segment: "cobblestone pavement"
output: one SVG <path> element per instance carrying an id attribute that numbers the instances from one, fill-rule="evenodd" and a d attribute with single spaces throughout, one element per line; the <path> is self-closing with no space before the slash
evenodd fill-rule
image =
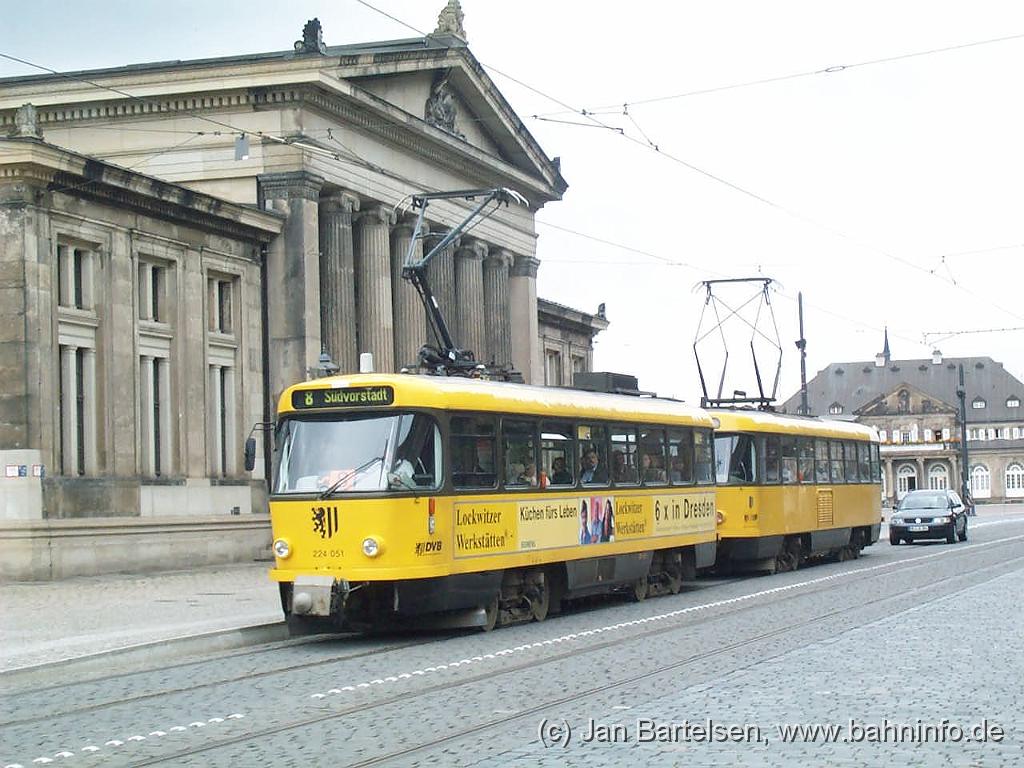
<path id="1" fill-rule="evenodd" d="M 255 563 L 187 571 L 141 575 L 115 575 L 77 578 L 43 583 L 0 584 L 0 600 L 4 617 L 0 627 L 0 671 L 62 660 L 132 645 L 282 620 L 277 588 L 267 577 L 269 563 Z"/>
<path id="2" fill-rule="evenodd" d="M 891 547 L 883 541 L 856 562 L 822 565 L 775 577 L 703 581 L 680 595 L 631 604 L 613 598 L 540 623 L 507 628 L 494 632 L 335 639 L 302 645 L 258 649 L 86 683 L 51 687 L 8 696 L 0 713 L 0 766 L 29 765 L 41 757 L 77 766 L 138 765 L 525 765 L 875 765 L 1022 765 L 1019 684 L 1024 665 L 1018 596 L 1024 584 L 1024 518 L 975 520 L 969 544 Z M 1006 729 L 1004 741 L 915 745 L 843 740 L 784 743 L 775 726 L 793 724 L 882 726 L 886 720 L 902 724 L 947 722 L 963 728 L 986 721 Z M 637 719 L 663 724 L 710 720 L 721 725 L 755 727 L 753 742 L 688 743 L 680 739 L 637 743 Z M 543 720 L 572 727 L 573 737 L 568 747 L 542 745 L 539 728 Z M 599 725 L 626 727 L 618 743 L 580 741 L 590 719 Z"/>

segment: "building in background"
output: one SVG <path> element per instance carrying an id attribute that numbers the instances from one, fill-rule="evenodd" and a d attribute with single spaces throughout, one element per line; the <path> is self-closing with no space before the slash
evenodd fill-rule
<path id="1" fill-rule="evenodd" d="M 884 490 L 890 504 L 912 490 L 924 488 L 958 490 L 961 485 L 961 425 L 957 393 L 959 365 L 964 367 L 965 379 L 970 490 L 976 500 L 1007 501 L 1024 498 L 1024 410 L 1021 406 L 1024 384 L 989 357 L 944 358 L 937 350 L 929 359 L 891 360 L 887 336 L 883 350 L 873 361 L 832 363 L 807 383 L 810 413 L 828 418 L 852 420 L 877 428 L 880 437 Z M 780 409 L 797 414 L 801 405 L 799 392 L 787 400 Z"/>
<path id="2" fill-rule="evenodd" d="M 99 71 L 0 79 L 0 175 L 0 367 L 5 385 L 0 393 L 0 538 L 22 553 L 0 571 L 0 577 L 45 578 L 124 567 L 125 556 L 137 567 L 175 566 L 252 557 L 251 540 L 214 531 L 264 518 L 267 441 L 252 478 L 241 467 L 241 446 L 254 423 L 271 419 L 282 388 L 317 374 L 324 351 L 343 372 L 356 372 L 360 353 L 372 352 L 377 371 L 394 371 L 415 363 L 429 330 L 417 293 L 401 276 L 401 265 L 413 242 L 409 195 L 426 191 L 507 187 L 527 199 L 490 214 L 431 264 L 430 279 L 457 343 L 483 360 L 514 366 L 528 383 L 545 384 L 548 347 L 563 354 L 561 380 L 569 384 L 573 366 L 591 366 L 593 338 L 608 321 L 538 299 L 535 213 L 566 190 L 557 162 L 545 154 L 468 49 L 458 2 L 451 0 L 430 37 L 328 48 L 314 19 L 287 52 L 135 65 Z M 461 222 L 473 203 L 447 200 L 431 204 L 427 223 L 434 238 Z"/>
<path id="3" fill-rule="evenodd" d="M 539 349 L 543 362 L 543 384 L 550 386 L 573 386 L 574 374 L 593 371 L 593 342 L 596 335 L 607 328 L 609 323 L 605 315 L 605 305 L 601 303 L 596 314 L 589 314 L 548 300 L 538 299 Z"/>

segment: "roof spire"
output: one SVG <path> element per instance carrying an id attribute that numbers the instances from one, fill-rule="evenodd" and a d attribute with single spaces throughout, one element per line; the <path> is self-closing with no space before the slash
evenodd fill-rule
<path id="1" fill-rule="evenodd" d="M 891 358 L 889 341 L 888 336 L 887 326 L 885 326 L 884 333 L 884 344 L 882 354 L 887 365 L 890 362 Z"/>
<path id="2" fill-rule="evenodd" d="M 437 27 L 434 31 L 434 34 L 445 34 L 457 37 L 463 41 L 467 41 L 467 36 L 463 25 L 464 15 L 459 0 L 449 0 L 447 4 L 439 15 Z"/>

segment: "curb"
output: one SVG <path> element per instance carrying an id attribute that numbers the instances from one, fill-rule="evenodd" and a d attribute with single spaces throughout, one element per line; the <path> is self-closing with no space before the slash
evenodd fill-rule
<path id="1" fill-rule="evenodd" d="M 0 690 L 7 691 L 48 681 L 81 682 L 110 674 L 138 671 L 155 661 L 167 661 L 202 653 L 233 650 L 287 640 L 289 636 L 286 624 L 282 621 L 147 642 L 47 663 L 17 667 L 0 672 Z"/>

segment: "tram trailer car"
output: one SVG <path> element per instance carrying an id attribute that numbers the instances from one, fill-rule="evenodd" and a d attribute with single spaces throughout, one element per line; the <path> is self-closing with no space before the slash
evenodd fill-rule
<path id="1" fill-rule="evenodd" d="M 280 584 L 283 611 L 293 632 L 388 626 L 478 626 L 485 629 L 515 621 L 542 620 L 565 600 L 601 592 L 623 591 L 639 601 L 652 592 L 677 593 L 684 580 L 713 565 L 717 546 L 712 420 L 708 412 L 671 401 L 453 377 L 364 374 L 325 378 L 285 389 L 279 401 L 270 501 L 275 567 L 269 575 Z"/>
<path id="2" fill-rule="evenodd" d="M 881 523 L 879 440 L 875 429 L 851 423 L 749 410 L 711 410 L 717 421 L 715 444 L 718 508 L 720 513 L 718 563 L 719 570 L 775 572 L 793 570 L 809 559 L 831 557 L 842 560 L 858 557 L 863 548 L 878 541 Z"/>

